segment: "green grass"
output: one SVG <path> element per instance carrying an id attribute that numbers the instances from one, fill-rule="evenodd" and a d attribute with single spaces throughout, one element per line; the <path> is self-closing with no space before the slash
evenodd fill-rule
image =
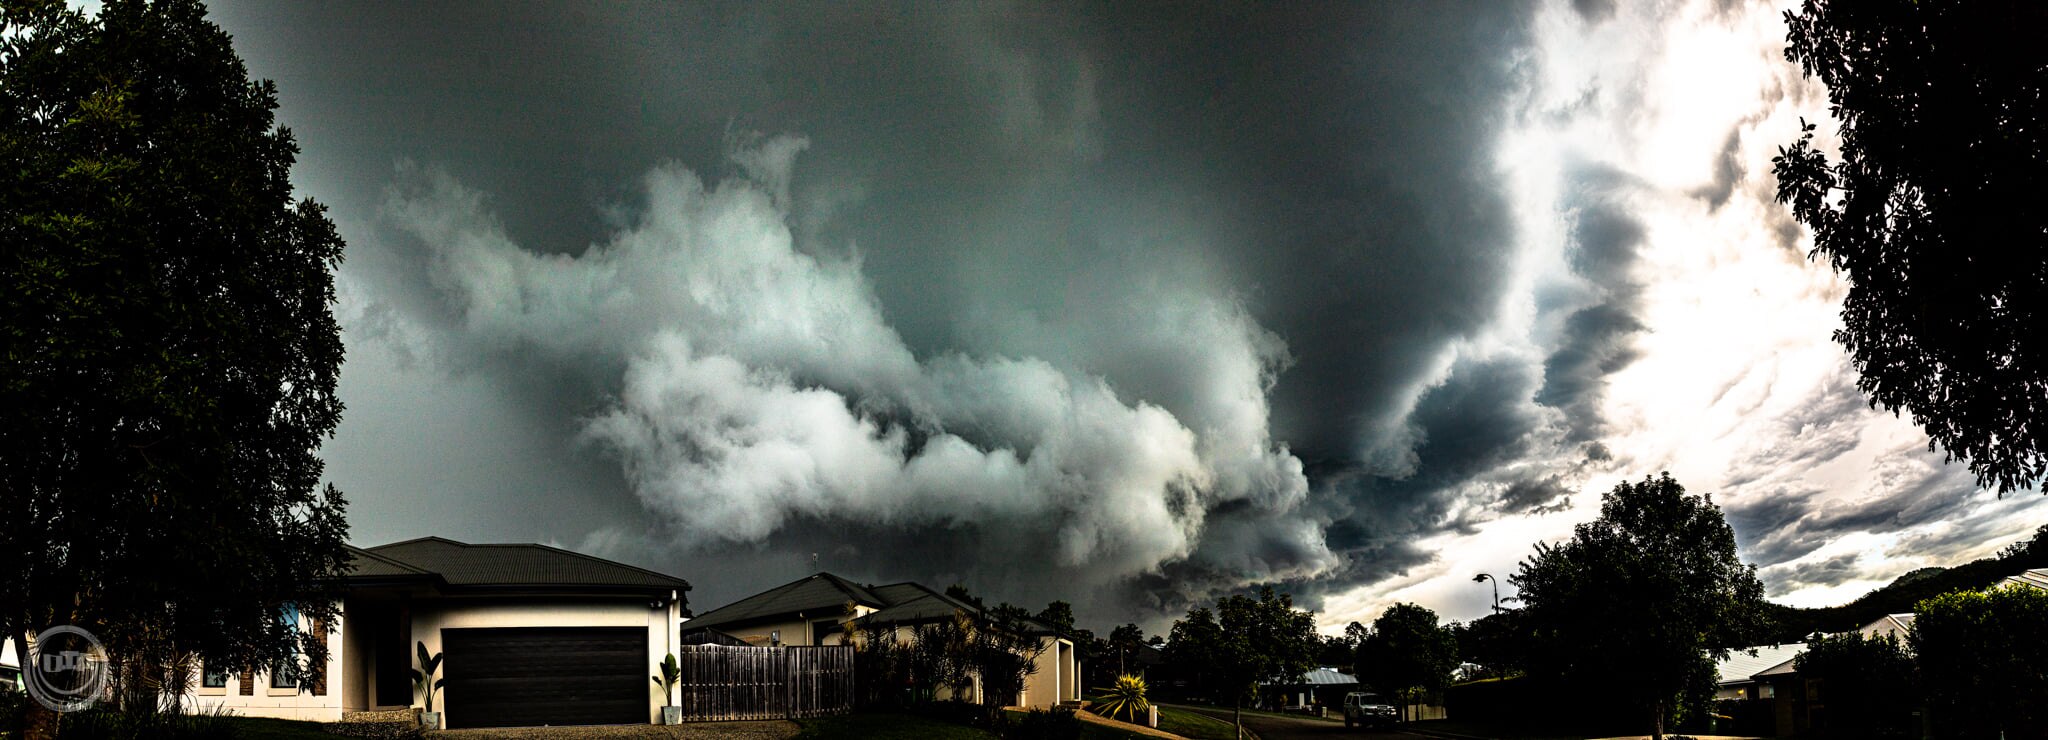
<path id="1" fill-rule="evenodd" d="M 1237 740 L 1236 728 L 1231 723 L 1182 709 L 1164 707 L 1160 707 L 1160 720 L 1158 729 L 1197 740 Z"/>
<path id="2" fill-rule="evenodd" d="M 234 717 L 226 720 L 233 724 L 236 740 L 334 740 L 337 736 L 327 733 L 322 724 L 315 722 L 253 717 Z"/>
<path id="3" fill-rule="evenodd" d="M 1321 721 L 1341 724 L 1343 719 L 1340 711 L 1333 710 L 1328 717 L 1320 717 L 1310 714 L 1278 712 L 1248 708 L 1243 708 L 1242 713 L 1246 715 L 1252 715 Z M 1233 709 L 1228 706 L 1204 705 L 1187 705 L 1228 713 Z"/>
<path id="4" fill-rule="evenodd" d="M 864 712 L 845 716 L 802 720 L 797 721 L 801 728 L 796 740 L 827 740 L 869 738 L 876 740 L 994 740 L 997 736 L 984 730 L 915 714 L 896 712 Z"/>

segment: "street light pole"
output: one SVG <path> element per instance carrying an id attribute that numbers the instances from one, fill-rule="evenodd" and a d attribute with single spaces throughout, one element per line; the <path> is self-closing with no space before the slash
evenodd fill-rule
<path id="1" fill-rule="evenodd" d="M 1492 586 L 1493 600 L 1493 610 L 1496 614 L 1500 612 L 1498 590 L 1498 580 L 1489 574 L 1485 573 L 1478 573 L 1473 580 L 1475 582 L 1490 581 Z"/>

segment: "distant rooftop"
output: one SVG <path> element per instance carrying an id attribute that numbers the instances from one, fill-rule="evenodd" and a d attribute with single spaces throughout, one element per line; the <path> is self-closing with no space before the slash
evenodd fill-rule
<path id="1" fill-rule="evenodd" d="M 1803 643 L 1759 646 L 1732 651 L 1727 658 L 1716 663 L 1717 684 L 1725 685 L 1750 681 L 1755 675 L 1788 665 L 1806 648 Z"/>
<path id="2" fill-rule="evenodd" d="M 707 612 L 685 623 L 685 630 L 711 629 L 758 620 L 802 613 L 808 618 L 822 618 L 840 615 L 845 604 L 854 603 L 878 609 L 890 603 L 868 588 L 830 573 L 820 572 Z"/>
<path id="3" fill-rule="evenodd" d="M 2048 569 L 2030 569 L 2018 575 L 2008 577 L 2001 583 L 2015 583 L 2040 589 L 2048 590 Z"/>
<path id="4" fill-rule="evenodd" d="M 683 624 L 685 630 L 713 629 L 787 618 L 800 614 L 807 620 L 841 616 L 846 605 L 855 604 L 875 610 L 854 621 L 865 624 L 919 624 L 950 618 L 958 612 L 979 613 L 981 608 L 916 583 L 907 582 L 878 586 L 864 586 L 830 573 L 820 572 L 720 607 Z M 1052 633 L 1052 628 L 1035 620 L 1026 620 L 1025 628 L 1033 633 Z"/>

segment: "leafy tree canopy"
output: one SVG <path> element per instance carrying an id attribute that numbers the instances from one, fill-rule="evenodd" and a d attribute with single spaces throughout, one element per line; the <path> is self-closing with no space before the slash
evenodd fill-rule
<path id="1" fill-rule="evenodd" d="M 343 243 L 319 203 L 294 199 L 288 175 L 298 150 L 289 132 L 275 125 L 276 88 L 250 79 L 225 34 L 194 0 L 110 0 L 91 18 L 53 1 L 29 0 L 0 5 L 0 315 L 6 363 L 0 387 L 0 545 L 7 567 L 0 569 L 0 621 L 15 636 L 65 622 L 93 629 L 115 653 L 150 657 L 195 651 L 218 665 L 285 667 L 293 675 L 325 660 L 325 636 L 278 618 L 289 607 L 313 625 L 332 624 L 333 608 L 322 583 L 345 565 L 343 499 L 331 486 L 323 488 L 317 447 L 337 426 L 343 408 L 334 391 L 343 351 L 331 305 Z"/>
<path id="2" fill-rule="evenodd" d="M 1457 642 L 1450 628 L 1438 624 L 1438 616 L 1431 610 L 1412 603 L 1397 603 L 1382 613 L 1357 651 L 1357 669 L 1360 680 L 1397 696 L 1409 698 L 1415 690 L 1435 691 L 1446 687 L 1459 661 Z"/>
<path id="3" fill-rule="evenodd" d="M 2048 675 L 2041 668 L 2048 665 L 2048 623 L 2048 591 L 2015 584 L 1992 590 L 1952 592 L 1920 602 L 1908 641 L 1915 657 L 1931 713 L 1946 737 L 2041 737 L 2048 734 Z"/>
<path id="4" fill-rule="evenodd" d="M 2027 486 L 2048 470 L 2048 369 L 2048 208 L 2048 83 L 2048 11 L 2034 0 L 1806 0 L 1799 12 L 1789 12 L 1786 57 L 1826 84 L 1840 136 L 1839 160 L 1833 160 L 1814 143 L 1812 125 L 1774 160 L 1779 199 L 1814 233 L 1813 259 L 1826 258 L 1850 284 L 1836 340 L 1847 348 L 1873 404 L 1910 413 L 1951 459 L 1966 459 L 1981 483 L 2003 492 Z"/>
<path id="5" fill-rule="evenodd" d="M 1314 614 L 1293 608 L 1291 597 L 1266 587 L 1254 598 L 1238 594 L 1220 599 L 1213 613 L 1207 608 L 1194 608 L 1172 628 L 1167 657 L 1185 675 L 1194 677 L 1198 687 L 1227 695 L 1237 708 L 1259 683 L 1292 683 L 1313 667 L 1321 640 L 1315 629 Z"/>
<path id="6" fill-rule="evenodd" d="M 1846 738 L 1914 738 L 1920 736 L 1914 714 L 1919 705 L 1909 698 L 1916 696 L 1914 660 L 1897 639 L 1889 636 L 1867 638 L 1859 631 L 1818 636 L 1808 642 L 1805 651 L 1795 659 L 1795 666 L 1801 677 L 1818 681 L 1819 699 L 1827 705 L 1828 736 Z"/>
<path id="7" fill-rule="evenodd" d="M 1530 670 L 1580 686 L 1593 687 L 1643 709 L 1656 736 L 1681 708 L 1701 708 L 1712 694 L 1712 660 L 1726 656 L 1729 648 L 1749 645 L 1763 630 L 1763 588 L 1752 567 L 1738 561 L 1733 531 L 1709 497 L 1688 494 L 1669 474 L 1620 485 L 1604 495 L 1601 514 L 1595 521 L 1578 525 L 1571 540 L 1557 546 L 1541 545 L 1512 578 L 1525 605 L 1520 615 L 1531 638 Z"/>

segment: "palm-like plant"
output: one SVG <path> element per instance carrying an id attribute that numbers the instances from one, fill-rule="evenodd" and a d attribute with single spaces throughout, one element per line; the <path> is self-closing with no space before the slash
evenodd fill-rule
<path id="1" fill-rule="evenodd" d="M 665 657 L 660 666 L 661 674 L 651 677 L 654 683 L 662 687 L 664 694 L 664 702 L 673 699 L 675 686 L 680 682 L 680 667 L 676 656 L 672 653 Z"/>
<path id="2" fill-rule="evenodd" d="M 1146 697 L 1147 685 L 1142 677 L 1129 675 L 1119 675 L 1112 686 L 1098 689 L 1104 693 L 1095 700 L 1104 708 L 1104 715 L 1114 718 L 1120 713 L 1125 715 L 1126 721 L 1136 722 L 1136 713 L 1150 708 Z"/>
<path id="3" fill-rule="evenodd" d="M 416 694 L 423 697 L 424 711 L 434 712 L 433 696 L 435 692 L 443 687 L 444 679 L 433 678 L 443 659 L 442 653 L 429 654 L 423 642 L 418 642 L 417 647 L 417 658 L 420 666 L 412 671 Z"/>

